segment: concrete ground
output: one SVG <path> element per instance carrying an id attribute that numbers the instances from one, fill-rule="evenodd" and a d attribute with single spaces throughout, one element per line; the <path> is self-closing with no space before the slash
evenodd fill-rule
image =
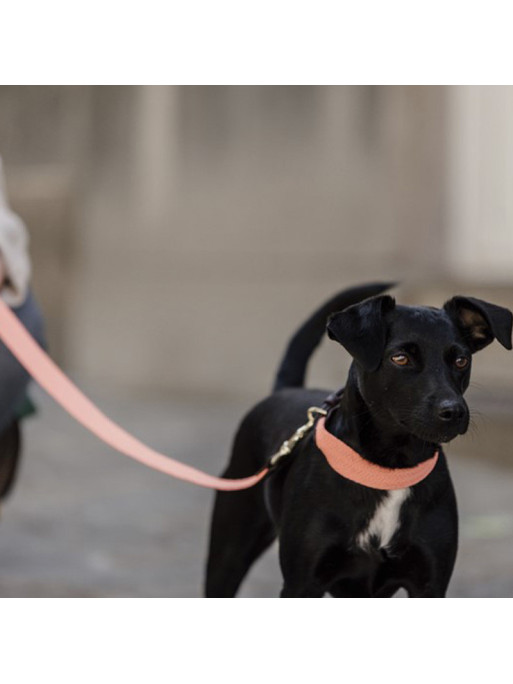
<path id="1" fill-rule="evenodd" d="M 40 409 L 38 416 L 26 422 L 24 460 L 15 494 L 4 505 L 0 527 L 0 597 L 200 597 L 212 493 L 153 472 L 104 446 L 71 419 L 37 388 L 33 393 Z M 491 419 L 479 421 L 477 435 L 464 437 L 450 452 L 450 463 L 460 508 L 461 536 L 459 555 L 449 593 L 453 597 L 513 597 L 513 469 L 506 464 L 509 456 L 502 445 L 510 445 L 512 428 L 506 413 L 494 407 Z M 183 461 L 217 474 L 223 468 L 234 428 L 249 404 L 215 399 L 180 400 L 154 396 L 124 396 L 105 386 L 89 393 L 109 415 L 148 444 Z M 275 546 L 253 569 L 241 591 L 243 597 L 274 597 L 280 590 L 280 575 Z"/>

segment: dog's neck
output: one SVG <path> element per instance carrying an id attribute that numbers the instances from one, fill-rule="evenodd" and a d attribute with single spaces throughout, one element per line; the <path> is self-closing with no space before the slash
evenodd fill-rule
<path id="1" fill-rule="evenodd" d="M 405 431 L 401 427 L 390 420 L 384 407 L 367 405 L 359 389 L 356 370 L 353 365 L 350 370 L 347 383 L 339 407 L 332 412 L 327 427 L 330 432 L 350 446 L 363 457 L 372 462 L 390 468 L 411 467 L 433 456 L 439 445 L 425 441 Z"/>

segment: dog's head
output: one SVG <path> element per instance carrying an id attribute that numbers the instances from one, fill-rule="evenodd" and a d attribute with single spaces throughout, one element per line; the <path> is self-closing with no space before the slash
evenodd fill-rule
<path id="1" fill-rule="evenodd" d="M 392 429 L 435 443 L 447 442 L 468 429 L 469 411 L 463 395 L 469 384 L 472 355 L 496 339 L 507 349 L 512 349 L 511 338 L 513 316 L 509 310 L 471 297 L 455 296 L 441 308 L 398 306 L 391 296 L 380 296 L 350 307 L 331 316 L 327 328 L 329 337 L 343 345 L 353 358 L 358 389 L 369 409 L 381 422 L 387 421 Z"/>

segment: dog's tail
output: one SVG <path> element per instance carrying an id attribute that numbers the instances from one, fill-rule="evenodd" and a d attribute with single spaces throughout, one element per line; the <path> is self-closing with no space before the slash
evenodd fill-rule
<path id="1" fill-rule="evenodd" d="M 313 352 L 320 342 L 326 329 L 326 325 L 329 315 L 370 297 L 375 296 L 393 287 L 395 283 L 374 283 L 347 289 L 338 293 L 320 307 L 299 329 L 291 339 L 280 364 L 276 375 L 273 392 L 288 387 L 303 387 L 308 362 Z"/>

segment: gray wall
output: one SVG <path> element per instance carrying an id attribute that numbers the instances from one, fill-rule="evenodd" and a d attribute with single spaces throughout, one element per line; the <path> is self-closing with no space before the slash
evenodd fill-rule
<path id="1" fill-rule="evenodd" d="M 265 394 L 287 337 L 309 311 L 339 287 L 361 281 L 389 278 L 407 283 L 402 296 L 422 297 L 436 282 L 443 296 L 452 294 L 454 262 L 446 259 L 446 247 L 451 231 L 447 209 L 449 192 L 447 164 L 451 90 L 443 87 L 250 86 L 202 87 L 0 87 L 0 150 L 5 160 L 14 204 L 27 221 L 33 237 L 35 287 L 46 311 L 54 355 L 72 371 L 96 382 L 111 381 L 125 386 L 183 392 Z M 327 348 L 314 365 L 313 380 L 331 386 L 342 380 L 345 363 L 335 348 Z"/>

